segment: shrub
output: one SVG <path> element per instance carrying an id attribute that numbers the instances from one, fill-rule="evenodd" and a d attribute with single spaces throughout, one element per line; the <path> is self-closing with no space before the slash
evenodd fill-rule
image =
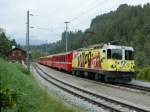
<path id="1" fill-rule="evenodd" d="M 1 98 L 0 103 L 0 107 L 4 109 L 8 108 L 12 108 L 12 107 L 16 106 L 18 99 L 19 95 L 21 95 L 19 91 L 20 90 L 11 89 L 7 87 L 1 87 L 0 94 L 0 100 Z"/>
<path id="2" fill-rule="evenodd" d="M 38 83 L 33 78 L 33 77 L 26 72 L 25 68 L 18 64 L 13 63 L 9 63 L 5 61 L 0 59 L 0 71 L 1 89 L 0 93 L 1 99 L 0 98 L 1 104 L 0 106 L 4 108 L 1 108 L 1 112 L 68 112 L 81 111 L 77 108 L 71 107 L 64 105 L 62 101 L 56 98 L 55 99 L 53 94 L 50 94 L 46 92 L 46 91 L 39 87 Z"/>
<path id="3" fill-rule="evenodd" d="M 136 79 L 146 81 L 150 81 L 150 67 L 146 67 L 142 69 L 137 69 L 136 72 Z"/>

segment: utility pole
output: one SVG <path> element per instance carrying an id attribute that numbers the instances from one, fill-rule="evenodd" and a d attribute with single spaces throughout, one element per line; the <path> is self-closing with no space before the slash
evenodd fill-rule
<path id="1" fill-rule="evenodd" d="M 30 71 L 30 54 L 29 41 L 29 11 L 27 11 L 27 32 L 26 36 L 27 40 L 26 38 L 27 42 L 26 41 L 27 44 L 27 68 L 29 73 Z"/>
<path id="2" fill-rule="evenodd" d="M 69 23 L 71 22 L 66 22 L 68 21 L 64 22 L 66 25 L 65 37 L 66 37 L 66 53 L 68 50 L 68 40 L 67 39 L 68 39 L 67 35 L 68 37 L 67 33 L 68 27 L 68 23 Z"/>
<path id="3" fill-rule="evenodd" d="M 65 38 L 66 36 L 66 54 L 68 50 L 68 42 L 67 41 L 68 37 L 67 39 L 68 34 L 67 36 L 68 24 L 70 22 L 65 21 L 67 22 L 64 22 L 66 25 Z M 67 64 L 67 53 L 65 57 L 65 61 Z M 67 71 L 67 66 L 65 66 L 65 67 Z M 65 63 L 65 65 L 66 65 L 66 64 Z"/>
<path id="4" fill-rule="evenodd" d="M 47 50 L 47 43 L 48 39 L 47 41 L 46 39 L 45 48 L 46 55 L 48 55 Z"/>

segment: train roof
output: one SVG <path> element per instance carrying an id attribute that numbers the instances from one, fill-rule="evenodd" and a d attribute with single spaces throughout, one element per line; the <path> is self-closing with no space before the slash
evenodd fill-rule
<path id="1" fill-rule="evenodd" d="M 132 50 L 133 51 L 134 50 L 133 47 L 129 46 L 121 45 L 123 44 L 118 44 L 115 42 L 112 42 L 108 43 L 103 43 L 91 45 L 86 48 L 80 48 L 76 50 L 79 51 L 94 49 L 123 49 Z"/>
<path id="2" fill-rule="evenodd" d="M 119 45 L 105 45 L 104 44 L 103 49 L 124 49 L 134 51 L 133 47 L 129 46 Z"/>
<path id="3" fill-rule="evenodd" d="M 55 56 L 57 55 L 57 56 L 69 54 L 73 52 L 74 51 L 67 51 L 69 52 L 59 53 L 53 54 L 46 56 L 40 58 L 42 58 Z"/>

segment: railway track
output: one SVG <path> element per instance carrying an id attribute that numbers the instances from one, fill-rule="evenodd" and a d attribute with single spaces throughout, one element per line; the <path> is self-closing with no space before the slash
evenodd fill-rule
<path id="1" fill-rule="evenodd" d="M 97 84 L 98 84 L 110 87 L 114 88 L 118 88 L 123 90 L 127 90 L 132 92 L 141 93 L 145 94 L 150 95 L 150 87 L 147 87 L 136 85 L 125 83 L 112 83 L 114 84 L 104 82 L 96 81 L 90 79 L 82 78 L 82 80 L 83 80 Z M 81 77 L 75 76 L 73 77 L 79 78 Z"/>
<path id="2" fill-rule="evenodd" d="M 150 87 L 147 87 L 136 85 L 125 83 L 111 83 L 113 84 L 109 83 L 103 82 L 93 80 L 86 78 L 82 78 L 78 76 L 73 75 L 73 77 L 74 77 L 80 80 L 80 79 L 90 82 L 97 84 L 98 84 L 110 87 L 115 88 L 119 88 L 120 89 L 129 91 L 137 93 L 141 93 L 145 94 L 150 95 Z M 66 73 L 65 71 L 66 74 L 71 75 L 73 74 Z M 57 69 L 54 70 L 59 71 Z M 43 66 L 45 66 L 44 64 Z M 61 72 L 60 70 L 59 72 Z"/>
<path id="3" fill-rule="evenodd" d="M 63 90 L 64 91 L 65 91 L 75 96 L 85 100 L 93 104 L 103 108 L 110 111 L 117 112 L 149 112 L 150 110 L 146 108 L 137 106 L 135 105 L 130 105 L 124 102 L 123 102 L 110 98 L 97 94 L 94 93 L 88 90 L 83 89 L 85 88 L 80 88 L 76 86 L 70 84 L 57 79 L 52 76 L 39 67 L 38 65 L 34 64 L 33 65 L 33 66 L 38 74 L 44 79 L 50 83 Z"/>
<path id="4" fill-rule="evenodd" d="M 101 82 L 95 81 L 90 79 L 84 78 L 81 79 L 83 80 L 94 83 L 99 84 L 106 86 L 107 86 L 115 88 L 119 88 L 124 90 L 125 89 L 129 91 L 130 91 L 134 92 L 139 93 L 139 92 L 145 94 L 150 95 L 150 87 L 146 87 L 138 85 L 136 85 L 125 83 L 114 83 L 110 84 L 112 83 Z M 78 78 L 78 79 L 82 77 L 76 76 L 74 74 L 74 77 Z M 67 73 L 69 75 L 73 75 L 68 73 Z M 56 68 L 55 70 L 57 70 Z"/>
<path id="5" fill-rule="evenodd" d="M 143 91 L 144 93 L 147 92 L 147 94 L 150 94 L 150 87 L 146 87 L 137 85 L 130 84 L 126 84 L 122 83 L 124 84 L 121 83 L 119 84 L 115 84 L 118 86 L 120 86 L 133 89 Z"/>
<path id="6" fill-rule="evenodd" d="M 112 83 L 114 84 L 104 82 L 100 82 L 85 78 L 82 78 L 82 80 L 85 80 L 89 82 L 100 84 L 102 85 L 111 87 L 116 88 L 124 89 L 134 92 L 138 92 L 150 95 L 150 87 L 143 87 L 145 86 L 136 85 L 125 83 Z M 78 79 L 82 77 L 76 76 L 74 74 L 74 77 L 78 78 Z M 71 75 L 73 74 L 66 73 L 65 71 L 66 74 Z M 55 69 L 56 71 L 58 70 L 56 69 Z M 44 64 L 43 66 L 45 66 Z M 135 90 L 137 91 L 134 91 Z"/>

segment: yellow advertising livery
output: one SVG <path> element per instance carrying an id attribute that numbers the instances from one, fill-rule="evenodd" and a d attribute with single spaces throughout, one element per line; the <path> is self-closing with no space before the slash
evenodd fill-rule
<path id="1" fill-rule="evenodd" d="M 124 46 L 112 43 L 107 43 L 105 44 L 99 44 L 91 46 L 87 48 L 84 48 L 74 51 L 73 55 L 72 66 L 72 72 L 73 74 L 87 77 L 92 77 L 96 79 L 97 80 L 101 80 L 109 82 L 127 82 L 131 81 L 134 75 L 134 66 L 135 66 L 134 62 L 134 58 L 133 54 L 134 50 L 132 47 L 128 46 Z"/>

